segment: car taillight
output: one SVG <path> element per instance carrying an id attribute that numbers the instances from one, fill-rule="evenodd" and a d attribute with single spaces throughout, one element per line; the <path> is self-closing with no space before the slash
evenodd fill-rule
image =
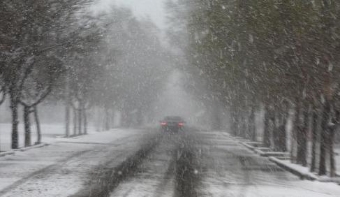
<path id="1" fill-rule="evenodd" d="M 179 124 L 178 122 L 178 126 L 184 126 L 184 123 L 180 122 Z"/>
<path id="2" fill-rule="evenodd" d="M 166 126 L 167 124 L 167 122 L 161 122 L 161 126 Z"/>

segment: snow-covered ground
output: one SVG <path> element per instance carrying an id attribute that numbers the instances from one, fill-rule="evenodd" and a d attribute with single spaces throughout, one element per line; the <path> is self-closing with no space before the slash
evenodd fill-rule
<path id="1" fill-rule="evenodd" d="M 133 153 L 139 148 L 141 140 L 148 132 L 139 130 L 131 130 L 116 129 L 106 132 L 92 132 L 91 134 L 70 139 L 60 138 L 50 139 L 54 142 L 49 146 L 37 149 L 32 149 L 25 152 L 18 152 L 13 156 L 7 156 L 0 158 L 0 196 L 30 196 L 34 197 L 43 196 L 68 196 L 75 193 L 82 188 L 88 177 L 95 167 L 106 161 L 109 158 L 116 158 L 117 165 L 125 159 L 128 155 Z M 53 130 L 58 131 L 57 127 Z M 60 133 L 53 133 L 57 135 Z"/>
<path id="2" fill-rule="evenodd" d="M 13 156 L 7 156 L 0 158 L 0 196 L 30 196 L 34 197 L 47 196 L 97 196 L 103 192 L 112 196 L 124 196 L 128 197 L 145 196 L 212 196 L 216 197 L 233 196 L 258 197 L 307 196 L 315 197 L 324 196 L 340 196 L 340 186 L 334 183 L 328 183 L 304 181 L 277 166 L 266 158 L 259 156 L 242 146 L 225 132 L 199 131 L 190 131 L 176 135 L 158 134 L 157 130 L 139 129 L 141 130 L 115 129 L 107 132 L 93 132 L 88 135 L 68 139 L 58 138 L 49 146 L 24 152 L 18 152 Z M 154 144 L 154 146 L 145 146 L 145 144 Z"/>
<path id="3" fill-rule="evenodd" d="M 284 171 L 274 164 L 270 162 L 267 158 L 260 157 L 244 147 L 239 146 L 237 142 L 231 140 L 227 134 L 221 133 L 210 133 L 205 136 L 212 142 L 207 144 L 204 151 L 208 158 L 204 160 L 206 170 L 203 177 L 203 187 L 200 189 L 204 196 L 214 196 L 218 197 L 227 196 L 265 197 L 285 196 L 289 197 L 312 196 L 310 197 L 335 196 L 340 196 L 340 186 L 334 183 L 323 183 L 319 182 L 303 181 L 288 172 Z"/>
<path id="4" fill-rule="evenodd" d="M 43 124 L 41 125 L 42 137 L 42 141 L 46 143 L 53 143 L 57 139 L 56 137 L 65 135 L 65 131 L 64 126 L 63 124 Z M 11 124 L 7 124 L 1 123 L 0 126 L 0 151 L 7 151 L 11 149 Z M 24 145 L 24 126 L 21 124 L 19 124 L 19 147 L 23 147 Z M 34 124 L 31 128 L 31 130 L 32 134 L 31 139 L 32 144 L 34 144 L 37 140 L 36 128 Z M 94 128 L 90 127 L 89 128 L 89 133 L 91 133 L 95 132 Z"/>
<path id="5" fill-rule="evenodd" d="M 173 155 L 176 148 L 176 136 L 171 136 L 162 139 L 159 146 L 154 152 L 152 152 L 148 159 L 143 162 L 140 167 L 140 173 L 129 180 L 124 182 L 120 184 L 110 196 L 112 197 L 143 196 L 174 196 L 174 164 Z"/>

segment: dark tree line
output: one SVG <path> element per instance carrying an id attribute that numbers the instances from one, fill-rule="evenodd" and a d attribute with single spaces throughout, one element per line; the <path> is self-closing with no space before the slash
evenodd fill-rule
<path id="1" fill-rule="evenodd" d="M 264 1 L 226 0 L 184 0 L 180 1 L 169 1 L 168 6 L 175 7 L 177 11 L 172 14 L 172 21 L 183 21 L 186 25 L 179 30 L 171 32 L 176 35 L 186 34 L 187 43 L 182 49 L 186 52 L 189 65 L 194 67 L 202 77 L 197 78 L 198 83 L 206 84 L 214 98 L 228 107 L 231 115 L 231 132 L 235 135 L 255 140 L 261 140 L 264 146 L 280 151 L 290 151 L 291 159 L 295 162 L 304 166 L 310 165 L 310 171 L 317 171 L 320 176 L 326 174 L 328 169 L 331 176 L 335 176 L 335 165 L 333 149 L 335 131 L 339 122 L 339 81 L 338 76 L 340 71 L 338 50 L 340 45 L 339 28 L 340 6 L 339 2 L 332 0 L 301 1 L 285 0 Z M 255 127 L 255 112 L 264 112 L 263 132 L 258 133 Z M 293 119 L 293 127 L 289 137 L 286 130 L 289 119 Z M 307 152 L 309 140 L 312 144 L 311 152 Z M 326 166 L 326 155 L 329 155 L 329 167 Z M 311 154 L 311 161 L 308 161 L 308 154 Z"/>
<path id="2" fill-rule="evenodd" d="M 64 29 L 74 21 L 74 15 L 81 10 L 87 1 L 72 2 L 64 1 L 55 1 L 51 0 L 45 1 L 2 1 L 0 4 L 0 32 L 0 65 L 1 79 L 3 87 L 3 93 L 8 95 L 12 114 L 12 149 L 18 148 L 18 126 L 19 120 L 18 113 L 19 105 L 23 106 L 24 113 L 25 135 L 25 146 L 31 146 L 30 129 L 30 119 L 29 114 L 33 112 L 37 118 L 37 106 L 49 95 L 58 79 L 65 71 L 65 66 L 62 59 L 67 55 L 62 49 L 68 45 L 72 44 L 73 40 Z M 41 143 L 39 138 L 37 142 Z"/>

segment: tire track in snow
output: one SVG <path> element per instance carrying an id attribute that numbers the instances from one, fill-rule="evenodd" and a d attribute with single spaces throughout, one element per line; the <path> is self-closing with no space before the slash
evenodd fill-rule
<path id="1" fill-rule="evenodd" d="M 158 147 L 150 153 L 148 157 L 141 163 L 138 169 L 134 175 L 123 182 L 111 193 L 111 196 L 116 197 L 123 197 L 146 196 L 153 196 L 157 197 L 166 196 L 172 196 L 173 194 L 174 183 L 173 179 L 174 175 L 174 164 L 176 156 L 177 144 L 179 135 L 162 134 L 162 138 Z"/>
<path id="2" fill-rule="evenodd" d="M 177 151 L 173 151 L 171 160 L 170 161 L 169 165 L 161 183 L 158 184 L 157 188 L 154 193 L 154 197 L 159 197 L 163 196 L 168 192 L 165 192 L 166 188 L 170 186 L 175 173 L 175 163 L 177 155 Z"/>
<path id="3" fill-rule="evenodd" d="M 99 172 L 91 177 L 93 178 L 78 192 L 71 196 L 76 197 L 81 197 L 85 196 L 90 197 L 103 197 L 110 196 L 110 194 L 120 183 L 134 175 L 138 169 L 140 165 L 147 157 L 159 143 L 160 139 L 160 135 L 157 135 L 148 140 L 144 144 L 136 153 L 126 159 L 117 166 L 116 158 L 113 158 L 104 164 L 95 171 Z M 127 155 L 124 152 L 120 155 Z"/>
<path id="4" fill-rule="evenodd" d="M 47 166 L 37 171 L 31 173 L 17 181 L 0 191 L 0 196 L 3 196 L 13 192 L 14 191 L 27 183 L 34 182 L 36 182 L 33 180 L 38 180 L 47 179 L 52 176 L 56 175 L 61 169 L 66 168 L 67 168 L 68 164 L 71 164 L 80 161 L 86 161 L 89 156 L 96 154 L 103 154 L 105 155 L 106 153 L 111 151 L 111 147 L 107 145 L 106 146 L 98 145 L 91 149 L 89 147 L 87 150 L 79 151 L 68 156 L 67 157 L 60 160 L 53 164 Z M 123 138 L 122 140 L 121 138 L 118 146 L 121 146 L 129 141 L 134 139 L 128 138 Z M 110 143 L 113 147 L 117 147 L 115 143 L 114 145 L 115 140 L 114 142 Z"/>
<path id="5" fill-rule="evenodd" d="M 175 192 L 174 197 L 194 197 L 201 196 L 200 192 L 201 182 L 202 169 L 200 163 L 200 153 L 199 149 L 195 146 L 199 144 L 200 140 L 196 137 L 192 135 L 186 135 L 183 139 L 182 143 L 178 150 L 176 163 L 175 164 Z"/>

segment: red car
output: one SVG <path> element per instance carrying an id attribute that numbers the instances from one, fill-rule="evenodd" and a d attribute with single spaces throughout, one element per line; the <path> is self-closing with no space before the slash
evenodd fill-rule
<path id="1" fill-rule="evenodd" d="M 184 128 L 185 122 L 181 117 L 177 116 L 167 116 L 160 122 L 162 131 L 165 132 L 172 132 L 176 133 Z"/>

